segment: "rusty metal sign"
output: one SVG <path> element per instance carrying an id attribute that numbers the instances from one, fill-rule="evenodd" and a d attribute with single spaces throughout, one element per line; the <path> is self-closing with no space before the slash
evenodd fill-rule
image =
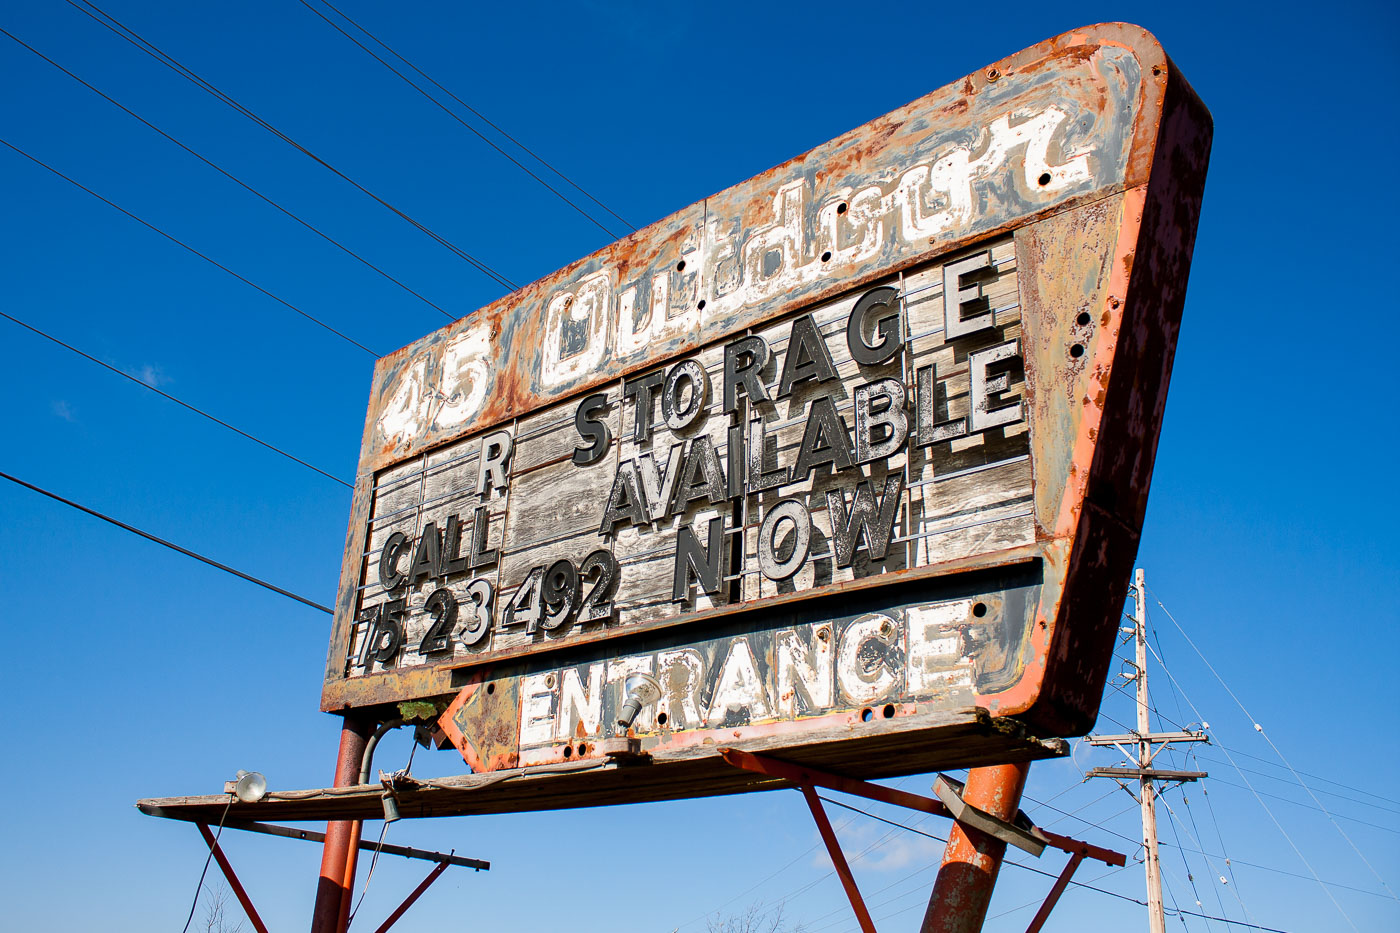
<path id="1" fill-rule="evenodd" d="M 382 359 L 375 369 L 322 702 L 332 712 L 417 700 L 437 703 L 439 728 L 477 772 L 594 758 L 619 737 L 660 761 L 712 758 L 719 745 L 832 746 L 878 733 L 892 752 L 919 744 L 955 708 L 1012 718 L 1039 736 L 1076 735 L 1093 723 L 1144 510 L 1210 147 L 1210 116 L 1149 34 L 1121 23 L 1077 30 L 1016 54 L 759 176 L 695 204 Z"/>

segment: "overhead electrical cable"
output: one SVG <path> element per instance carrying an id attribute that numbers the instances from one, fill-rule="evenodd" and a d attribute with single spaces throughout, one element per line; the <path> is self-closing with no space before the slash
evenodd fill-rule
<path id="1" fill-rule="evenodd" d="M 1239 885 L 1233 870 L 1233 862 L 1228 853 L 1218 822 L 1215 822 L 1215 828 L 1222 855 L 1215 856 L 1205 851 L 1204 834 L 1200 830 L 1188 796 L 1182 788 L 1182 803 L 1192 827 L 1192 835 L 1199 846 L 1208 866 L 1214 871 L 1213 864 L 1209 861 L 1213 857 L 1222 859 L 1229 878 L 1228 886 L 1224 875 L 1220 876 L 1221 884 L 1229 887 L 1246 918 L 1252 921 L 1254 918 L 1243 900 Z M 1258 865 L 1254 863 L 1242 862 L 1244 864 L 1285 875 L 1295 875 L 1306 880 L 1306 876 Z M 1186 759 L 1188 765 L 1196 763 L 1196 752 L 1194 744 L 1189 747 Z M 1201 794 L 1210 809 L 1208 790 L 1202 783 Z M 1214 823 L 1214 814 L 1212 808 L 1211 815 Z"/>
<path id="2" fill-rule="evenodd" d="M 634 232 L 638 229 L 542 157 L 434 79 L 397 51 L 389 46 L 357 21 L 325 0 L 320 0 L 323 4 L 352 25 L 362 33 L 413 71 L 450 97 L 461 106 L 523 151 L 614 218 Z"/>
<path id="3" fill-rule="evenodd" d="M 801 852 L 788 863 L 761 879 L 753 885 L 714 908 L 706 911 L 679 925 L 677 930 L 686 928 L 712 914 L 716 914 L 730 904 L 762 886 L 823 845 L 820 841 Z M 853 815 L 834 827 L 835 831 L 843 830 L 856 820 Z M 894 787 L 901 788 L 918 775 L 909 775 L 895 782 Z M 862 854 L 871 850 L 893 835 L 889 833 L 868 847 Z M 794 894 L 789 894 L 778 900 L 781 902 L 790 899 Z M 798 890 L 805 890 L 813 885 L 809 883 Z M 916 822 L 922 823 L 925 817 Z"/>
<path id="4" fill-rule="evenodd" d="M 235 796 L 230 793 L 213 838 L 213 843 L 210 847 L 197 884 L 185 925 L 182 929 L 182 933 L 188 933 L 208 869 L 221 834 L 227 815 Z"/>
<path id="5" fill-rule="evenodd" d="M 1380 811 L 1400 815 L 1400 809 L 1388 806 L 1339 793 L 1335 791 L 1321 790 L 1316 790 L 1317 793 L 1354 803 Z M 1242 771 L 1270 780 L 1291 785 L 1295 782 L 1286 778 L 1255 769 L 1241 767 Z M 1226 764 L 1226 762 L 1209 756 L 1197 754 L 1193 756 L 1201 761 L 1217 764 Z M 1236 748 L 1235 754 L 1241 754 Z"/>
<path id="6" fill-rule="evenodd" d="M 1005 910 L 997 914 L 986 917 L 987 922 L 1033 907 L 1038 906 L 1043 903 L 1044 897 L 1037 897 L 1036 899 L 1022 904 L 1016 907 Z M 1122 869 L 1115 867 L 1091 879 L 1089 883 L 1094 883 Z"/>
<path id="7" fill-rule="evenodd" d="M 935 862 L 915 870 L 890 883 L 862 894 L 868 909 L 872 914 L 877 909 L 917 895 L 927 896 L 925 889 L 920 887 L 877 900 L 877 896 L 939 868 L 939 864 Z M 851 920 L 849 909 L 843 906 L 817 918 L 818 922 L 828 918 L 834 918 L 821 925 L 810 928 L 804 926 L 801 933 L 823 933 L 828 930 L 850 925 Z M 911 907 L 888 913 L 874 919 L 885 920 L 914 908 Z"/>
<path id="8" fill-rule="evenodd" d="M 1395 901 L 1400 900 L 1375 868 L 1309 787 L 1274 742 L 1256 718 L 1247 710 L 1242 702 L 1200 650 L 1179 623 L 1156 595 L 1149 590 L 1153 598 L 1197 655 L 1262 737 L 1320 810 L 1324 813 L 1337 831 Z"/>
<path id="9" fill-rule="evenodd" d="M 1216 871 L 1204 849 L 1203 844 L 1197 835 L 1187 828 L 1162 794 L 1158 798 L 1168 812 L 1168 824 L 1172 831 L 1176 846 L 1187 871 L 1187 878 L 1190 884 L 1198 906 L 1203 908 L 1187 856 L 1190 850 L 1181 845 L 1180 831 L 1185 831 L 1188 838 L 1192 840 L 1198 848 L 1194 851 L 1201 856 L 1209 875 L 1216 876 Z M 1219 890 L 1220 886 L 1212 883 L 1211 887 L 1216 899 L 1220 914 L 1224 915 L 1226 911 Z M 1224 875 L 1219 875 L 1221 883 L 1225 881 Z M 1239 897 L 1237 889 L 1234 896 Z M 1242 899 L 1240 905 L 1243 910 Z"/>
<path id="10" fill-rule="evenodd" d="M 240 186 L 319 236 L 408 293 L 452 320 L 456 317 L 317 227 L 229 172 L 214 162 L 146 119 L 6 30 L 0 27 L 0 32 L 82 85 Z"/>
<path id="11" fill-rule="evenodd" d="M 1088 826 L 1093 827 L 1139 847 L 1143 844 L 1141 839 L 1134 838 L 1107 828 L 1102 821 L 1095 821 L 1076 815 L 1081 811 L 1100 802 L 1117 793 L 1119 789 L 1116 785 L 1106 793 L 1071 812 L 1064 811 L 1046 804 L 1038 804 L 1063 816 L 1044 824 L 1038 824 L 1045 828 L 1052 826 L 1066 818 L 1071 818 Z M 1023 799 L 1035 803 L 1031 798 L 1023 795 Z"/>
<path id="12" fill-rule="evenodd" d="M 118 375 L 262 446 L 348 488 L 353 488 L 353 484 L 305 461 L 182 400 L 139 378 L 132 375 L 1 310 L 0 316 Z"/>
<path id="13" fill-rule="evenodd" d="M 610 236 L 616 239 L 618 235 L 584 209 L 504 150 L 431 94 L 345 30 L 305 0 L 300 0 L 303 6 L 377 61 L 497 152 Z"/>
<path id="14" fill-rule="evenodd" d="M 308 606 L 333 615 L 332 609 L 191 550 L 164 539 L 52 492 L 4 472 L 0 472 L 0 477 L 153 542 L 168 548 Z"/>
<path id="15" fill-rule="evenodd" d="M 1186 877 L 1197 907 L 1205 909 L 1198 890 L 1188 855 L 1188 850 L 1181 845 L 1180 831 L 1184 826 L 1179 827 L 1176 815 L 1164 798 L 1165 793 L 1157 798 L 1166 808 L 1169 814 L 1168 825 L 1172 832 L 1176 848 L 1186 872 Z M 1226 911 L 1217 886 L 1212 884 L 1211 889 L 1215 895 L 1220 915 L 1224 915 Z M 1210 865 L 1209 859 L 1202 857 L 1207 868 L 1207 872 L 1213 874 L 1214 870 Z M 1193 838 L 1188 830 L 1188 838 Z"/>
<path id="16" fill-rule="evenodd" d="M 120 212 L 246 284 L 254 289 L 374 357 L 379 358 L 379 354 L 343 333 L 208 256 L 169 233 L 120 206 L 10 142 L 0 138 L 0 143 Z"/>
<path id="17" fill-rule="evenodd" d="M 1327 816 L 1355 823 L 1395 835 L 1400 835 L 1400 829 L 1382 825 L 1371 819 L 1354 817 L 1342 814 L 1332 814 L 1307 802 L 1276 794 L 1265 791 L 1255 790 L 1256 794 L 1317 812 Z M 1222 778 L 1211 778 L 1221 784 L 1242 789 L 1247 789 Z M 1387 897 L 1394 897 L 1387 887 Z M 1243 778 L 1243 770 L 1236 766 L 1236 770 L 1240 771 Z"/>
<path id="18" fill-rule="evenodd" d="M 1215 817 L 1206 784 L 1202 782 L 1200 789 L 1214 826 L 1226 872 L 1230 877 L 1220 876 L 1221 885 L 1229 887 L 1245 918 L 1251 922 L 1255 919 L 1243 899 L 1240 886 L 1233 870 L 1233 861 L 1230 857 L 1218 822 Z M 1150 606 L 1146 606 L 1144 614 L 1151 637 L 1146 646 L 1163 671 L 1168 674 L 1168 686 L 1180 719 L 1186 719 L 1182 704 L 1184 688 L 1180 689 L 1165 665 L 1163 648 Z M 1196 825 L 1195 814 L 1183 787 L 1182 794 L 1183 805 L 1195 830 L 1195 837 L 1208 866 L 1213 871 L 1210 861 L 1210 854 L 1205 852 L 1203 837 Z M 1188 746 L 1186 757 L 1188 765 L 1195 763 L 1199 757 L 1195 742 Z M 1295 874 L 1276 869 L 1267 869 L 1283 874 Z M 1204 730 L 1205 722 L 1197 723 Z M 1217 888 L 1217 901 L 1221 900 Z M 1188 728 L 1183 731 L 1195 731 Z"/>
<path id="19" fill-rule="evenodd" d="M 1368 796 L 1387 804 L 1398 804 L 1400 800 L 1385 796 L 1350 785 L 1345 784 L 1314 773 L 1300 770 L 1298 773 L 1318 781 Z M 1229 749 L 1237 756 L 1251 759 L 1273 768 L 1281 768 L 1285 767 L 1269 760 L 1244 752 L 1237 748 Z M 1259 772 L 1252 769 L 1244 769 L 1262 776 L 1270 776 L 1263 772 Z M 1350 799 L 1334 792 L 1323 792 L 1346 799 Z M 1372 807 L 1376 805 L 1363 801 L 1356 801 Z M 1380 809 L 1392 810 L 1392 807 L 1380 807 Z M 1223 747 L 1216 743 L 1211 743 L 1217 747 Z M 1216 759 L 1203 759 L 1213 761 Z"/>
<path id="20" fill-rule="evenodd" d="M 1189 929 L 1184 915 L 1181 910 L 1177 897 L 1171 883 L 1172 879 L 1176 877 L 1174 869 L 1168 863 L 1161 863 L 1164 873 L 1162 880 L 1165 895 L 1164 916 L 1175 916 L 1180 920 L 1183 929 Z M 1210 929 L 1210 924 L 1208 919 L 1206 928 Z"/>
<path id="21" fill-rule="evenodd" d="M 883 822 L 890 823 L 908 831 L 940 841 L 947 841 L 936 835 L 909 825 L 885 819 L 858 807 L 842 803 L 823 796 L 823 800 Z M 1176 912 L 1202 919 L 1233 923 L 1237 925 L 1272 933 L 1289 933 L 1282 930 L 1256 924 L 1250 924 L 1177 908 Z M 1147 906 L 1147 902 L 1133 897 L 1085 883 L 1070 879 L 1069 884 L 1143 906 Z M 1005 858 L 1002 863 L 1054 879 L 1058 878 L 1058 873 L 1043 870 L 1031 865 Z"/>
<path id="22" fill-rule="evenodd" d="M 1307 858 L 1249 780 L 1234 761 L 1229 751 L 1225 746 L 1216 744 L 1225 754 L 1231 765 L 1244 781 L 1247 788 L 1298 857 L 1314 880 L 1322 889 L 1339 913 L 1354 931 L 1358 928 L 1336 899 L 1331 890 L 1322 880 Z M 1162 670 L 1170 680 L 1174 682 L 1199 722 L 1206 722 L 1205 718 L 1176 679 L 1168 667 L 1162 664 Z M 1227 783 L 1218 778 L 1211 779 Z"/>
<path id="23" fill-rule="evenodd" d="M 465 251 L 359 183 L 167 54 L 87 0 L 65 0 L 73 7 L 168 67 L 316 162 L 407 222 L 499 284 L 513 291 L 518 288 L 516 284 L 478 258 Z"/>
<path id="24" fill-rule="evenodd" d="M 1191 829 L 1187 829 L 1183 822 L 1180 828 L 1185 831 L 1197 848 L 1192 851 L 1181 845 L 1178 825 L 1181 821 L 1167 800 L 1164 791 L 1156 798 L 1167 810 L 1175 844 L 1186 868 L 1187 874 L 1198 907 L 1203 907 L 1191 870 L 1188 852 L 1198 854 L 1206 866 L 1208 878 L 1220 915 L 1225 915 L 1227 911 L 1220 893 L 1220 887 L 1228 887 L 1246 919 L 1251 922 L 1255 919 L 1245 904 L 1229 856 L 1224 856 L 1224 867 L 1230 878 L 1218 873 L 1211 860 L 1212 856 L 1207 852 L 1183 783 L 1177 787 L 1181 790 L 1182 803 L 1191 821 Z M 1161 666 L 1165 669 L 1160 639 L 1151 618 L 1150 610 L 1145 612 L 1150 640 L 1146 641 L 1146 646 Z M 1179 719 L 1186 720 L 1181 700 L 1181 695 L 1173 681 L 1169 679 L 1168 684 Z M 1189 746 L 1185 754 L 1187 765 L 1191 764 L 1197 755 L 1194 743 Z M 1188 732 L 1196 730 L 1178 724 L 1179 729 Z M 1169 745 L 1165 750 L 1170 754 L 1173 750 Z M 1220 884 L 1214 883 L 1217 876 Z M 1206 793 L 1203 785 L 1202 794 Z M 1224 850 L 1223 836 L 1221 842 Z"/>

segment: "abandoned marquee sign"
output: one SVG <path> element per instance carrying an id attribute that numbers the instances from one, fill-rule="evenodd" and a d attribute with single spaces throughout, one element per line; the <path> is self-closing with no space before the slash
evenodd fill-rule
<path id="1" fill-rule="evenodd" d="M 1152 38 L 1135 26 L 1103 25 L 1068 33 L 997 63 L 785 164 L 689 207 L 379 361 L 375 372 L 322 703 L 336 712 L 424 699 L 438 703 L 440 728 L 477 772 L 602 755 L 603 739 L 628 734 L 658 764 L 712 758 L 720 745 L 818 749 L 856 776 L 927 768 L 942 725 L 974 707 L 1045 737 L 1080 734 L 1093 722 L 1143 515 L 1209 152 L 1210 117 Z M 626 677 L 652 674 L 662 693 L 627 730 L 616 725 Z"/>

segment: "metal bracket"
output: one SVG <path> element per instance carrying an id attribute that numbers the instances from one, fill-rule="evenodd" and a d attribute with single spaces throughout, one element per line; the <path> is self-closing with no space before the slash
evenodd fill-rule
<path id="1" fill-rule="evenodd" d="M 955 821 L 1022 849 L 1034 856 L 1039 857 L 1049 841 L 1034 825 L 1023 811 L 1018 810 L 1014 823 L 999 818 L 967 803 L 961 798 L 965 784 L 940 773 L 933 787 L 935 794 L 947 808 Z"/>

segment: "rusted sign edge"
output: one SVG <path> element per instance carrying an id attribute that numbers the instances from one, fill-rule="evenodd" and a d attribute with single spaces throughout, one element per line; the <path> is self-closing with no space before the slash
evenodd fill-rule
<path id="1" fill-rule="evenodd" d="M 1162 87 L 1163 110 L 1146 183 L 1123 192 L 1109 279 L 1097 309 L 1113 332 L 1093 344 L 1086 376 L 1072 386 L 1082 404 L 1072 407 L 1078 428 L 1067 436 L 1032 435 L 1032 460 L 1037 472 L 1037 525 L 1045 528 L 1042 553 L 1048 567 L 1022 678 L 1014 688 L 978 699 L 996 716 L 1016 716 L 1044 734 L 1071 736 L 1086 734 L 1096 719 L 1144 519 L 1182 313 L 1213 135 L 1212 115 L 1166 55 L 1146 73 Z M 1068 477 L 1062 497 L 1043 501 L 1039 472 L 1046 469 Z M 1031 379 L 1036 354 L 1027 350 L 1028 387 L 1044 388 L 1054 380 Z"/>

